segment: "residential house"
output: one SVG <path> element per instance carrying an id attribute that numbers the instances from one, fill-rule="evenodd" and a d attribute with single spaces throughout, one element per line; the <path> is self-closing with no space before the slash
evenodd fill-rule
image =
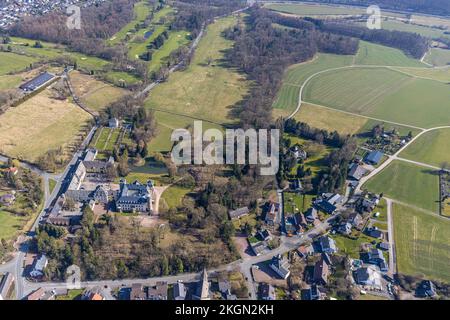
<path id="1" fill-rule="evenodd" d="M 378 165 L 381 160 L 383 157 L 383 153 L 380 151 L 373 151 L 366 155 L 366 156 L 364 159 L 365 162 L 369 164 L 376 165 Z"/>
<path id="2" fill-rule="evenodd" d="M 187 292 L 186 288 L 182 282 L 178 281 L 174 286 L 173 289 L 174 295 L 173 293 L 174 299 L 175 300 L 185 300 L 186 298 L 186 292 Z"/>
<path id="3" fill-rule="evenodd" d="M 271 285 L 266 283 L 260 283 L 259 286 L 259 290 L 260 296 L 262 300 L 276 300 L 275 288 Z"/>
<path id="4" fill-rule="evenodd" d="M 218 285 L 220 293 L 225 300 L 237 300 L 237 298 L 235 295 L 231 294 L 231 283 L 227 280 L 223 281 L 219 281 Z"/>
<path id="5" fill-rule="evenodd" d="M 354 212 L 349 215 L 348 222 L 354 227 L 358 229 L 361 225 L 363 221 L 363 219 L 360 214 L 356 213 L 358 212 Z"/>
<path id="6" fill-rule="evenodd" d="M 366 234 L 371 237 L 378 239 L 383 239 L 384 237 L 384 232 L 380 231 L 377 227 L 366 228 Z"/>
<path id="7" fill-rule="evenodd" d="M 315 204 L 316 208 L 319 210 L 328 214 L 334 214 L 337 209 L 337 207 L 326 200 L 322 199 L 323 200 L 318 200 Z"/>
<path id="8" fill-rule="evenodd" d="M 97 301 L 101 301 L 105 300 L 105 299 L 102 294 L 102 288 L 100 287 L 95 287 L 91 289 L 85 291 L 82 297 L 82 300 Z"/>
<path id="9" fill-rule="evenodd" d="M 144 290 L 143 285 L 139 283 L 132 284 L 132 285 L 130 293 L 130 300 L 146 300 L 147 298 L 147 297 Z"/>
<path id="10" fill-rule="evenodd" d="M 360 285 L 367 286 L 369 286 L 375 289 L 381 290 L 382 288 L 382 284 L 381 280 L 382 278 L 380 274 L 374 267 L 370 266 L 366 267 L 363 267 L 356 270 L 353 275 L 356 283 Z"/>
<path id="11" fill-rule="evenodd" d="M 274 226 L 277 220 L 278 214 L 279 216 L 280 204 L 278 203 L 272 202 L 269 204 L 269 208 L 266 213 L 265 220 L 266 224 L 273 226 Z"/>
<path id="12" fill-rule="evenodd" d="M 252 244 L 251 243 L 251 248 L 254 254 L 257 256 L 261 255 L 265 250 L 266 250 L 267 246 L 265 243 L 260 241 L 261 242 L 259 242 Z"/>
<path id="13" fill-rule="evenodd" d="M 348 222 L 342 222 L 338 227 L 337 231 L 342 234 L 347 235 L 351 234 L 352 228 L 352 224 Z"/>
<path id="14" fill-rule="evenodd" d="M 384 242 L 380 242 L 378 246 L 381 250 L 388 251 L 390 247 L 389 244 L 389 243 Z"/>
<path id="15" fill-rule="evenodd" d="M 204 269 L 202 275 L 202 277 L 198 284 L 194 295 L 193 296 L 193 300 L 210 300 L 210 284 L 208 279 L 208 275 L 206 271 L 206 269 Z"/>
<path id="16" fill-rule="evenodd" d="M 43 288 L 40 288 L 34 291 L 30 294 L 28 295 L 26 299 L 29 300 L 41 300 L 44 296 L 46 292 L 45 291 Z"/>
<path id="17" fill-rule="evenodd" d="M 257 237 L 262 241 L 270 241 L 272 238 L 272 236 L 269 230 L 265 229 L 262 229 L 257 232 Z"/>
<path id="18" fill-rule="evenodd" d="M 416 296 L 421 297 L 434 297 L 436 294 L 436 292 L 434 284 L 429 280 L 423 280 L 418 286 L 416 290 Z"/>
<path id="19" fill-rule="evenodd" d="M 314 267 L 313 279 L 314 283 L 322 285 L 326 285 L 328 281 L 329 272 L 329 268 L 327 262 L 322 258 L 318 261 L 317 261 Z"/>
<path id="20" fill-rule="evenodd" d="M 388 267 L 384 256 L 382 251 L 379 249 L 371 249 L 369 252 L 363 255 L 364 259 L 366 263 L 373 264 L 378 266 L 382 272 L 386 272 L 388 271 Z"/>
<path id="21" fill-rule="evenodd" d="M 348 177 L 348 179 L 356 181 L 359 181 L 367 172 L 367 170 L 362 166 L 356 163 L 352 163 L 349 168 Z"/>
<path id="22" fill-rule="evenodd" d="M 332 254 L 336 253 L 337 252 L 337 248 L 334 240 L 328 236 L 321 236 L 318 240 L 318 245 L 320 249 L 320 251 L 325 253 Z"/>
<path id="23" fill-rule="evenodd" d="M 233 219 L 238 219 L 249 214 L 249 208 L 247 207 L 243 207 L 235 210 L 229 211 L 229 215 L 230 219 L 235 220 Z"/>
<path id="24" fill-rule="evenodd" d="M 317 285 L 312 285 L 310 288 L 302 290 L 301 295 L 302 293 L 302 300 L 323 300 L 323 295 L 320 291 Z"/>
<path id="25" fill-rule="evenodd" d="M 290 267 L 289 263 L 286 258 L 279 254 L 279 255 L 274 256 L 271 261 L 270 268 L 279 276 L 283 279 L 287 279 L 289 277 L 290 273 L 289 269 Z"/>
<path id="26" fill-rule="evenodd" d="M 48 260 L 46 256 L 42 254 L 36 259 L 32 270 L 30 273 L 30 276 L 34 278 L 40 278 L 44 276 L 45 274 L 45 268 L 46 268 L 48 264 Z"/>
<path id="27" fill-rule="evenodd" d="M 148 300 L 167 300 L 168 290 L 168 286 L 167 282 L 164 282 L 160 281 L 156 283 L 156 286 L 148 288 Z"/>
<path id="28" fill-rule="evenodd" d="M 94 161 L 96 158 L 98 154 L 98 150 L 94 148 L 88 148 L 85 153 L 84 157 L 84 161 Z"/>
<path id="29" fill-rule="evenodd" d="M 303 187 L 300 179 L 295 179 L 291 181 L 289 186 L 290 190 L 294 191 L 295 192 L 301 192 L 303 189 Z"/>
<path id="30" fill-rule="evenodd" d="M 307 222 L 309 223 L 313 223 L 317 218 L 317 210 L 315 208 L 311 207 L 306 211 L 304 215 Z"/>

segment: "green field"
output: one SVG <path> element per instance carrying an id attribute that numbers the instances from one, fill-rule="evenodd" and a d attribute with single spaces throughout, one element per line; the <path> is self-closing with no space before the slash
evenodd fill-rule
<path id="1" fill-rule="evenodd" d="M 394 69 L 408 74 L 414 76 L 431 80 L 434 80 L 439 81 L 445 83 L 450 83 L 450 67 L 444 68 L 417 68 L 399 67 L 395 67 Z"/>
<path id="2" fill-rule="evenodd" d="M 148 149 L 150 153 L 159 152 L 167 152 L 171 150 L 173 143 L 171 140 L 171 136 L 172 132 L 176 129 L 192 127 L 194 119 L 184 116 L 177 116 L 167 112 L 155 111 L 155 116 L 157 121 L 157 125 L 158 133 L 148 144 Z M 202 122 L 203 129 L 215 128 L 220 130 L 224 130 L 222 126 L 217 125 L 207 122 Z"/>
<path id="3" fill-rule="evenodd" d="M 266 4 L 265 7 L 272 10 L 302 16 L 330 15 L 358 15 L 365 14 L 366 12 L 365 8 L 347 7 L 322 5 L 308 4 Z"/>
<path id="4" fill-rule="evenodd" d="M 171 208 L 175 208 L 181 205 L 183 197 L 191 191 L 191 189 L 178 186 L 174 185 L 175 186 L 171 186 L 163 192 L 162 197 L 170 209 Z"/>
<path id="5" fill-rule="evenodd" d="M 1 76 L 0 77 L 0 90 L 13 89 L 11 88 L 18 87 L 22 81 L 22 79 L 20 76 L 12 75 L 3 75 Z"/>
<path id="6" fill-rule="evenodd" d="M 427 127 L 446 125 L 450 122 L 450 114 L 446 106 L 450 100 L 450 91 L 447 85 L 441 82 L 416 78 L 385 68 L 376 68 L 362 67 L 326 72 L 315 77 L 305 86 L 304 101 L 313 103 L 350 112 L 414 126 Z"/>
<path id="7" fill-rule="evenodd" d="M 367 123 L 368 119 L 360 116 L 344 113 L 337 110 L 334 110 L 305 103 L 301 107 L 299 111 L 294 118 L 298 121 L 307 123 L 313 127 L 326 130 L 330 132 L 336 131 L 343 134 L 354 134 L 360 131 L 361 128 Z"/>
<path id="8" fill-rule="evenodd" d="M 381 20 L 381 28 L 388 30 L 394 30 L 406 32 L 417 33 L 425 37 L 434 38 L 438 38 L 445 35 L 443 30 L 436 28 L 412 24 L 397 20 L 387 19 L 389 20 Z M 366 26 L 368 24 L 365 22 L 359 22 L 358 25 L 362 26 Z"/>
<path id="9" fill-rule="evenodd" d="M 450 163 L 450 128 L 447 129 L 433 130 L 422 135 L 400 154 L 401 157 L 412 160 L 436 166 L 441 166 L 441 164 L 445 162 Z"/>
<path id="10" fill-rule="evenodd" d="M 283 85 L 276 98 L 273 107 L 277 109 L 282 109 L 292 111 L 297 107 L 299 91 L 301 86 L 309 77 L 318 72 L 332 68 L 337 68 L 350 65 L 352 62 L 353 56 L 347 56 L 327 54 L 319 54 L 311 61 L 291 66 L 286 72 L 283 81 Z"/>
<path id="11" fill-rule="evenodd" d="M 284 198 L 284 209 L 286 213 L 295 213 L 304 212 L 311 207 L 313 196 L 311 195 L 299 195 L 295 193 L 288 192 L 284 192 L 283 196 Z"/>
<path id="12" fill-rule="evenodd" d="M 221 66 L 224 51 L 232 46 L 232 42 L 225 39 L 221 36 L 222 31 L 236 24 L 236 17 L 229 17 L 220 20 L 208 26 L 206 34 L 200 42 L 192 62 L 185 71 L 171 74 L 168 81 L 163 83 L 155 88 L 146 101 L 146 107 L 158 110 L 169 110 L 179 115 L 185 115 L 213 121 L 220 123 L 228 123 L 234 120 L 229 118 L 230 108 L 244 97 L 247 92 L 248 84 L 245 80 L 244 76 L 228 68 Z M 211 60 L 209 66 L 207 60 Z"/>
<path id="13" fill-rule="evenodd" d="M 367 42 L 363 41 L 360 41 L 360 46 L 355 60 L 355 64 L 360 65 L 368 65 L 391 66 L 416 67 L 427 67 L 426 65 L 417 60 L 407 57 L 401 50 Z"/>
<path id="14" fill-rule="evenodd" d="M 450 65 L 450 50 L 448 50 L 437 48 L 432 48 L 427 54 L 424 60 L 428 63 L 429 63 L 435 66 L 445 66 Z"/>
<path id="15" fill-rule="evenodd" d="M 2 210 L 0 208 L 0 239 L 8 240 L 14 237 L 22 228 L 29 218 L 25 217 L 21 217 Z"/>
<path id="16" fill-rule="evenodd" d="M 376 193 L 382 193 L 387 197 L 433 212 L 438 212 L 439 187 L 437 174 L 432 173 L 429 169 L 412 164 L 400 161 L 395 161 L 390 164 L 383 171 L 379 173 L 362 186 L 363 188 Z"/>
<path id="17" fill-rule="evenodd" d="M 0 52 L 0 76 L 21 71 L 27 68 L 32 64 L 38 61 L 38 60 L 32 57 L 6 52 Z"/>
<path id="18" fill-rule="evenodd" d="M 398 204 L 394 204 L 394 212 L 393 216 L 394 222 L 394 234 L 396 247 L 397 265 L 400 273 L 415 275 L 422 275 L 428 278 L 433 279 L 450 282 L 450 271 L 449 267 L 450 255 L 450 220 L 436 217 L 421 212 Z"/>

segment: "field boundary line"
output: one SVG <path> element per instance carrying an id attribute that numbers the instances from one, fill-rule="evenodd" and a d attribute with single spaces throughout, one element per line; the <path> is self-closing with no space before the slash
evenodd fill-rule
<path id="1" fill-rule="evenodd" d="M 449 219 L 439 215 L 439 214 L 429 210 L 422 208 L 394 199 L 390 198 L 392 202 L 409 208 L 419 211 L 425 214 L 427 214 L 440 219 L 442 220 L 449 221 Z"/>

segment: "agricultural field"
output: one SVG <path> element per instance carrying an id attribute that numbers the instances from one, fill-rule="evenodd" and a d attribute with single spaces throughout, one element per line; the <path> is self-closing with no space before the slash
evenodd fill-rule
<path id="1" fill-rule="evenodd" d="M 361 15 L 366 13 L 365 8 L 348 7 L 340 6 L 321 5 L 311 4 L 301 3 L 303 4 L 267 4 L 263 6 L 273 11 L 277 11 L 300 16 L 317 16 L 340 15 Z"/>
<path id="2" fill-rule="evenodd" d="M 209 25 L 205 36 L 201 40 L 192 62 L 185 71 L 172 74 L 168 80 L 155 88 L 146 102 L 146 107 L 158 110 L 167 110 L 175 114 L 188 116 L 220 123 L 228 123 L 235 120 L 229 117 L 230 108 L 244 97 L 248 89 L 248 84 L 243 76 L 236 72 L 220 65 L 223 57 L 223 51 L 231 47 L 232 43 L 221 36 L 222 31 L 236 24 L 236 17 L 227 17 Z"/>
<path id="3" fill-rule="evenodd" d="M 425 37 L 432 38 L 437 38 L 441 37 L 445 35 L 443 30 L 429 26 L 424 26 L 405 22 L 405 21 L 394 19 L 386 19 L 381 21 L 381 28 L 383 29 L 401 31 L 406 32 L 417 33 Z M 356 24 L 360 26 L 366 26 L 368 22 L 357 22 Z"/>
<path id="4" fill-rule="evenodd" d="M 416 67 L 428 67 L 419 61 L 412 58 L 407 57 L 401 50 L 384 46 L 363 41 L 360 41 L 359 49 L 355 59 L 355 64 L 360 65 L 368 65 L 391 66 Z"/>
<path id="5" fill-rule="evenodd" d="M 446 106 L 450 98 L 450 92 L 447 85 L 441 82 L 416 78 L 385 68 L 377 68 L 361 67 L 327 72 L 314 77 L 305 87 L 304 101 L 346 111 L 413 126 L 430 127 L 445 125 L 450 122 L 450 115 Z M 423 108 L 426 103 L 427 108 Z"/>
<path id="6" fill-rule="evenodd" d="M 73 87 L 76 94 L 89 109 L 93 111 L 100 111 L 110 104 L 126 94 L 126 90 L 119 88 L 98 80 L 91 76 L 75 71 L 70 72 L 70 79 Z"/>
<path id="7" fill-rule="evenodd" d="M 313 60 L 299 64 L 294 65 L 288 68 L 283 80 L 283 85 L 277 96 L 273 106 L 275 110 L 280 109 L 291 112 L 297 108 L 300 88 L 308 78 L 318 72 L 332 68 L 337 68 L 351 65 L 353 56 L 348 56 L 328 54 L 318 54 Z"/>
<path id="8" fill-rule="evenodd" d="M 422 135 L 400 154 L 401 157 L 412 160 L 436 166 L 440 166 L 444 163 L 450 163 L 450 128 L 444 129 L 430 131 Z"/>
<path id="9" fill-rule="evenodd" d="M 450 67 L 440 68 L 414 68 L 400 67 L 396 67 L 392 69 L 420 78 L 438 81 L 442 82 L 447 84 L 450 83 Z"/>
<path id="10" fill-rule="evenodd" d="M 368 119 L 360 116 L 354 115 L 323 107 L 318 106 L 311 104 L 303 103 L 299 111 L 294 117 L 297 121 L 301 121 L 307 123 L 313 127 L 326 130 L 330 132 L 336 131 L 342 134 L 347 134 L 352 135 L 357 133 L 368 121 Z"/>
<path id="11" fill-rule="evenodd" d="M 18 54 L 7 52 L 0 52 L 0 76 L 6 75 L 6 74 L 18 72 L 26 69 L 30 67 L 34 63 L 38 61 L 36 58 Z"/>
<path id="12" fill-rule="evenodd" d="M 400 161 L 394 161 L 383 170 L 363 185 L 363 189 L 367 189 L 372 192 L 379 193 L 383 193 L 386 197 L 391 198 L 428 211 L 438 213 L 439 188 L 438 175 L 429 169 L 412 164 Z"/>
<path id="13" fill-rule="evenodd" d="M 450 65 L 450 50 L 443 49 L 437 48 L 432 48 L 427 54 L 424 60 L 426 62 L 438 67 Z"/>
<path id="14" fill-rule="evenodd" d="M 77 139 L 81 130 L 86 130 L 86 122 L 91 119 L 90 115 L 71 102 L 53 99 L 49 88 L 42 92 L 16 107 L 8 109 L 5 113 L 0 116 L 0 152 L 13 157 L 33 162 L 49 150 L 62 147 L 66 149 Z"/>
<path id="15" fill-rule="evenodd" d="M 448 267 L 450 259 L 450 220 L 433 216 L 398 204 L 394 204 L 393 209 L 394 229 L 394 233 L 396 248 L 397 266 L 400 273 L 414 275 L 422 275 L 427 278 L 450 282 L 450 271 Z"/>

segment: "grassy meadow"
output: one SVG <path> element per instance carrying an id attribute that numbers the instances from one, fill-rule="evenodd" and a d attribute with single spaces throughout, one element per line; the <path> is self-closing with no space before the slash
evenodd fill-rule
<path id="1" fill-rule="evenodd" d="M 450 282 L 450 269 L 448 268 L 450 259 L 450 220 L 436 217 L 424 213 L 395 203 L 393 207 L 394 231 L 398 271 L 403 274 L 418 275 L 422 275 L 427 278 Z"/>
<path id="2" fill-rule="evenodd" d="M 427 54 L 424 60 L 428 63 L 438 67 L 450 65 L 450 50 L 443 49 L 437 48 L 432 48 Z"/>
<path id="3" fill-rule="evenodd" d="M 438 175 L 430 171 L 429 169 L 412 164 L 400 161 L 395 161 L 390 164 L 383 171 L 379 173 L 363 185 L 363 189 L 367 189 L 372 192 L 381 193 L 390 198 L 433 212 L 438 213 L 439 186 L 438 179 Z"/>
<path id="4" fill-rule="evenodd" d="M 231 26 L 235 25 L 237 21 L 235 17 L 227 17 L 209 25 L 205 36 L 201 40 L 192 62 L 186 70 L 172 74 L 168 81 L 156 87 L 151 93 L 146 102 L 146 107 L 158 110 L 167 110 L 179 115 L 185 115 L 222 123 L 228 123 L 234 121 L 229 115 L 232 106 L 243 98 L 247 91 L 248 84 L 243 75 L 221 65 L 224 51 L 232 46 L 232 42 L 225 39 L 221 36 L 222 31 Z"/>
<path id="5" fill-rule="evenodd" d="M 444 129 L 430 131 L 422 135 L 400 154 L 400 157 L 436 166 L 441 166 L 442 163 L 450 163 L 450 128 Z"/>
<path id="6" fill-rule="evenodd" d="M 27 68 L 32 64 L 38 61 L 36 58 L 9 52 L 0 52 L 0 76 L 21 71 Z"/>

